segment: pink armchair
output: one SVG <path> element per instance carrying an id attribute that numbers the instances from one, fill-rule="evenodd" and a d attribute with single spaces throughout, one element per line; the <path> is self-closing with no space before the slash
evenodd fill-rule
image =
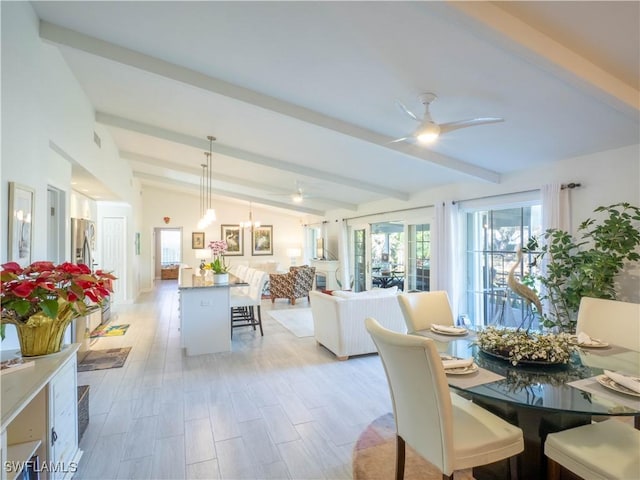
<path id="1" fill-rule="evenodd" d="M 295 299 L 305 297 L 309 298 L 309 292 L 313 287 L 313 283 L 315 276 L 315 267 L 303 266 L 299 267 L 290 267 L 290 271 L 285 274 L 270 274 L 269 278 L 270 280 L 269 290 L 272 303 L 278 298 L 287 298 L 293 306 L 295 304 Z"/>

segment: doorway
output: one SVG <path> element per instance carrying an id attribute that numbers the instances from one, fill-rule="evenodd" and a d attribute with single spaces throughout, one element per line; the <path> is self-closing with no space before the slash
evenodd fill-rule
<path id="1" fill-rule="evenodd" d="M 154 228 L 155 246 L 155 259 L 154 276 L 157 280 L 161 278 L 162 268 L 171 265 L 180 265 L 182 262 L 182 227 L 177 228 Z"/>
<path id="2" fill-rule="evenodd" d="M 66 196 L 65 192 L 49 185 L 47 188 L 47 259 L 56 264 L 62 263 L 66 258 L 65 252 L 66 232 L 65 226 L 66 210 Z M 69 260 L 73 261 L 73 257 Z"/>

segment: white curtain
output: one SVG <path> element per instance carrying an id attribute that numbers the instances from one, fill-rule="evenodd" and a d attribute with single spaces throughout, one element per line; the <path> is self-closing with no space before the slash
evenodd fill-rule
<path id="1" fill-rule="evenodd" d="M 313 255 L 309 253 L 312 252 L 315 246 L 311 245 L 311 232 L 312 228 L 308 225 L 304 225 L 303 230 L 303 246 L 302 265 L 308 265 Z"/>
<path id="2" fill-rule="evenodd" d="M 435 209 L 435 216 L 431 240 L 431 272 L 430 291 L 443 290 L 447 292 L 455 319 L 457 315 L 460 289 L 458 283 L 464 278 L 460 270 L 462 262 L 458 261 L 460 256 L 458 250 L 459 241 L 458 236 L 459 228 L 458 209 L 457 205 L 450 201 L 436 202 Z"/>
<path id="3" fill-rule="evenodd" d="M 541 187 L 542 207 L 542 227 L 544 232 L 550 228 L 563 229 L 561 230 L 570 231 L 570 210 L 568 189 L 562 189 L 560 183 L 545 184 Z"/>
<path id="4" fill-rule="evenodd" d="M 342 219 L 339 223 L 339 265 L 340 277 L 339 279 L 343 290 L 349 289 L 351 288 L 349 262 L 349 253 L 348 230 L 348 225 L 346 220 Z"/>
<path id="5" fill-rule="evenodd" d="M 568 189 L 563 190 L 560 183 L 545 184 L 541 187 L 542 213 L 542 228 L 543 232 L 551 228 L 560 229 L 571 233 L 569 196 Z M 545 256 L 540 266 L 540 273 L 545 276 L 548 259 Z M 543 313 L 549 313 L 549 306 L 547 301 L 543 301 Z M 541 297 L 546 293 L 544 286 L 541 286 Z M 541 239 L 543 243 L 546 240 Z"/>

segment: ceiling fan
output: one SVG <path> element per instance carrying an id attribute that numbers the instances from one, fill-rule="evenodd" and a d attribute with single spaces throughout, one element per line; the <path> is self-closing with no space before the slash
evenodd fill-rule
<path id="1" fill-rule="evenodd" d="M 280 195 L 289 196 L 291 200 L 295 203 L 302 203 L 306 199 L 315 197 L 315 195 L 311 195 L 306 193 L 303 189 L 299 181 L 295 181 L 295 187 L 293 191 L 289 193 L 275 193 L 271 195 Z"/>
<path id="2" fill-rule="evenodd" d="M 434 93 L 423 93 L 418 98 L 425 107 L 425 111 L 422 119 L 407 108 L 404 104 L 397 102 L 398 106 L 412 119 L 421 123 L 414 132 L 407 136 L 393 140 L 391 143 L 402 142 L 402 141 L 413 142 L 417 141 L 426 144 L 435 142 L 440 135 L 458 129 L 487 124 L 503 122 L 504 118 L 487 117 L 483 117 L 439 124 L 435 123 L 432 119 L 429 108 L 431 103 L 438 98 Z"/>

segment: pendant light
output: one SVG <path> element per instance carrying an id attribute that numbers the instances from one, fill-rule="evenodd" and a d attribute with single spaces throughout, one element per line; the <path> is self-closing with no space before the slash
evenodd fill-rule
<path id="1" fill-rule="evenodd" d="M 201 230 L 207 227 L 208 225 L 205 218 L 206 205 L 207 201 L 206 196 L 206 186 L 207 170 L 208 164 L 201 164 L 202 170 L 202 174 L 200 178 L 200 219 L 198 222 L 197 227 Z"/>
<path id="2" fill-rule="evenodd" d="M 201 165 L 203 169 L 202 175 L 200 181 L 200 215 L 201 217 L 198 223 L 198 229 L 204 229 L 217 219 L 215 211 L 212 207 L 212 143 L 216 138 L 212 136 L 207 137 L 210 143 L 210 147 L 208 152 L 205 151 L 206 163 Z"/>

